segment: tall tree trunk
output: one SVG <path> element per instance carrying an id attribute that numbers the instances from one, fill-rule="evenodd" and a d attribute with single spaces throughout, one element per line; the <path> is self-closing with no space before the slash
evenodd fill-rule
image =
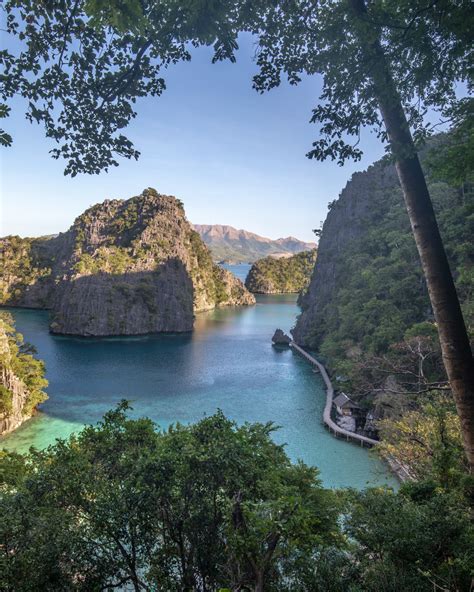
<path id="1" fill-rule="evenodd" d="M 257 571 L 255 574 L 255 579 L 256 579 L 255 583 L 254 592 L 263 592 L 264 590 L 264 580 L 263 567 L 262 569 Z"/>
<path id="2" fill-rule="evenodd" d="M 366 19 L 366 0 L 348 0 L 351 9 L 359 21 L 357 29 L 363 55 L 369 66 L 375 96 L 378 102 L 390 142 L 411 225 L 421 262 L 438 330 L 444 364 L 456 404 L 461 423 L 463 442 L 471 473 L 474 473 L 474 365 L 469 340 L 454 283 L 442 241 L 423 171 L 419 161 L 400 97 L 395 86 L 379 37 L 374 40 L 374 28 Z"/>

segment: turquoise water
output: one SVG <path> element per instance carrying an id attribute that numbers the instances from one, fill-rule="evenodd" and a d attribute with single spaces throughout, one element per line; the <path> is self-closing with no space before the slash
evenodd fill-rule
<path id="1" fill-rule="evenodd" d="M 282 427 L 274 436 L 279 443 L 286 443 L 289 456 L 319 467 L 324 483 L 329 486 L 351 486 L 360 488 L 368 484 L 395 483 L 375 455 L 358 446 L 334 439 L 323 427 L 321 419 L 325 395 L 320 379 L 306 362 L 289 350 L 279 351 L 271 346 L 271 337 L 276 326 L 288 331 L 294 323 L 298 310 L 293 296 L 259 296 L 256 307 L 226 308 L 197 315 L 193 335 L 160 335 L 129 338 L 87 339 L 53 336 L 48 333 L 48 313 L 41 311 L 16 309 L 12 311 L 19 331 L 38 348 L 38 355 L 46 362 L 49 399 L 41 407 L 41 413 L 27 422 L 11 435 L 0 440 L 1 447 L 25 452 L 30 445 L 43 447 L 80 429 L 84 424 L 97 422 L 105 412 L 124 397 L 132 402 L 134 416 L 148 415 L 163 428 L 177 421 L 185 423 L 198 420 L 219 408 L 236 421 L 272 421 Z M 242 275 L 246 269 L 239 265 L 238 272 Z"/>

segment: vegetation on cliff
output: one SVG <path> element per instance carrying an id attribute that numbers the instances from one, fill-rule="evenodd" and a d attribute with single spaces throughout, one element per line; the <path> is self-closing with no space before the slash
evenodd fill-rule
<path id="1" fill-rule="evenodd" d="M 49 448 L 26 456 L 4 452 L 0 457 L 0 588 L 5 591 L 66 590 L 80 591 L 125 588 L 137 591 L 194 591 L 315 592 L 394 592 L 431 592 L 435 588 L 468 592 L 470 588 L 474 538 L 466 487 L 459 482 L 449 490 L 434 479 L 403 486 L 398 493 L 380 487 L 360 492 L 323 489 L 316 470 L 299 462 L 292 465 L 283 448 L 272 441 L 273 424 L 248 424 L 239 427 L 219 412 L 191 426 L 176 425 L 159 432 L 149 419 L 127 419 L 125 402 L 105 416 L 103 422 Z"/>
<path id="2" fill-rule="evenodd" d="M 245 283 L 248 290 L 254 293 L 301 293 L 309 286 L 316 259 L 316 250 L 312 250 L 299 253 L 290 257 L 268 257 L 259 260 L 253 264 L 250 270 Z"/>
<path id="3" fill-rule="evenodd" d="M 37 405 L 45 400 L 47 396 L 44 390 L 48 383 L 45 377 L 44 363 L 34 357 L 35 349 L 29 344 L 24 342 L 21 334 L 16 332 L 11 315 L 5 312 L 0 312 L 0 434 L 18 427 L 24 419 L 29 418 Z"/>
<path id="4" fill-rule="evenodd" d="M 52 260 L 44 251 L 44 245 L 48 242 L 48 237 L 35 239 L 29 238 L 22 238 L 18 236 L 0 237 L 0 267 L 1 271 L 0 278 L 0 304 L 4 304 L 19 298 L 28 286 L 49 275 L 51 271 Z"/>
<path id="5" fill-rule="evenodd" d="M 436 433 L 448 434 L 456 428 L 460 434 L 460 424 L 455 419 L 455 409 L 451 408 L 445 419 L 449 428 L 438 423 L 434 430 L 435 413 L 420 432 L 418 421 L 423 415 L 424 405 L 431 405 L 440 414 L 446 414 L 445 396 L 449 391 L 436 325 L 419 259 L 397 179 L 390 164 L 379 162 L 364 173 L 356 174 L 332 206 L 322 231 L 316 268 L 308 294 L 302 301 L 303 310 L 294 332 L 297 341 L 318 350 L 327 361 L 343 390 L 349 390 L 362 406 L 376 419 L 386 418 L 380 427 L 389 452 L 391 442 L 399 442 L 404 432 L 419 440 L 421 449 L 431 450 L 433 442 L 427 437 L 429 425 Z M 445 154 L 447 160 L 453 148 L 451 136 L 441 135 L 433 139 L 423 155 L 430 190 L 469 332 L 474 335 L 474 258 L 472 244 L 474 229 L 474 193 L 469 182 L 456 185 L 449 171 L 453 169 L 447 161 L 443 169 L 435 164 L 434 155 Z M 408 465 L 421 451 L 410 454 L 400 448 L 396 456 Z M 417 475 L 416 459 L 411 467 Z M 376 423 L 372 422 L 370 428 L 377 428 Z"/>
<path id="6" fill-rule="evenodd" d="M 233 275 L 214 264 L 208 249 L 186 219 L 182 202 L 174 197 L 161 195 L 149 187 L 140 195 L 127 200 L 107 200 L 90 208 L 76 219 L 69 231 L 48 239 L 20 239 L 11 236 L 2 239 L 4 257 L 9 259 L 0 276 L 2 281 L 2 304 L 52 309 L 51 328 L 54 332 L 85 335 L 113 335 L 192 330 L 194 313 L 219 306 L 254 304 L 254 298 Z"/>

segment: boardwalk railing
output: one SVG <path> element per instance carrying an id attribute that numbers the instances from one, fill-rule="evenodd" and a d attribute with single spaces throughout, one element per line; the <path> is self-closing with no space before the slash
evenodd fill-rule
<path id="1" fill-rule="evenodd" d="M 378 441 L 355 433 L 340 427 L 332 420 L 331 415 L 334 393 L 333 386 L 325 368 L 321 363 L 294 342 L 292 340 L 289 345 L 294 350 L 304 357 L 313 365 L 317 367 L 326 385 L 326 402 L 323 414 L 323 419 L 324 423 L 334 435 L 344 437 L 348 440 L 359 442 L 362 446 L 366 445 L 370 447 L 379 443 Z"/>

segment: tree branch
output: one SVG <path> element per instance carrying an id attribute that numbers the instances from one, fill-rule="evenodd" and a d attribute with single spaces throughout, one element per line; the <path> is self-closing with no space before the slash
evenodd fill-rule
<path id="1" fill-rule="evenodd" d="M 121 95 L 133 81 L 138 70 L 143 56 L 152 44 L 152 40 L 148 40 L 143 45 L 138 52 L 135 58 L 133 65 L 125 72 L 121 74 L 115 82 L 109 94 L 104 97 L 101 107 L 106 103 L 114 101 L 117 97 Z"/>

